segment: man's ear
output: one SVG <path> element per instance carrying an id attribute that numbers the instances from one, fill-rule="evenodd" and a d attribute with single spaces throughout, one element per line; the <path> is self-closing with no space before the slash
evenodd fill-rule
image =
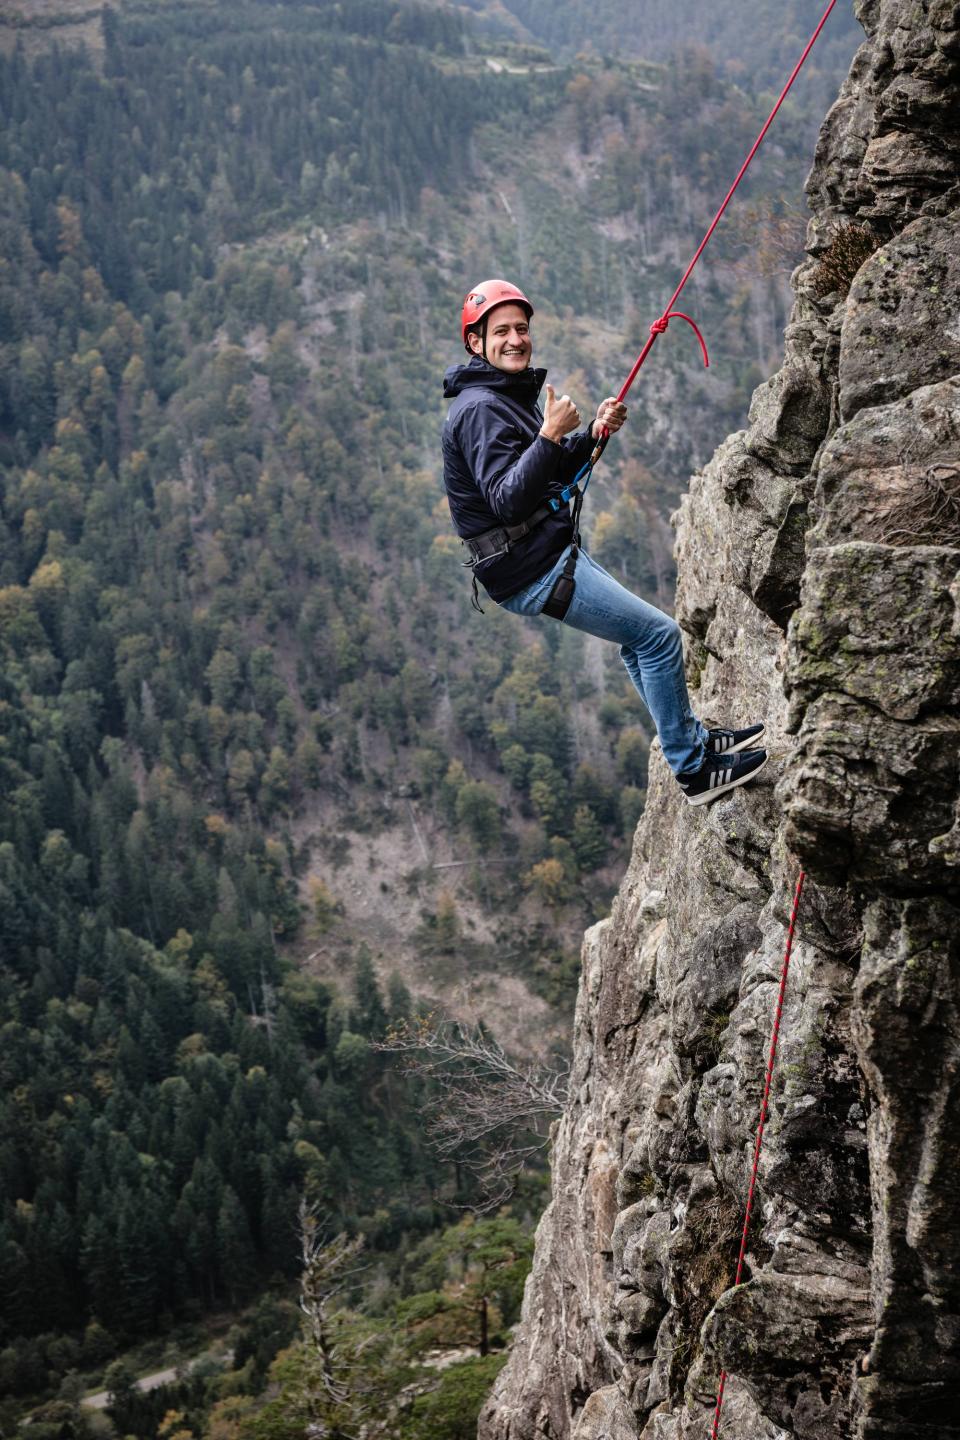
<path id="1" fill-rule="evenodd" d="M 473 354 L 482 355 L 483 344 L 482 337 L 477 331 L 471 330 L 467 332 L 467 341 L 471 351 Z"/>

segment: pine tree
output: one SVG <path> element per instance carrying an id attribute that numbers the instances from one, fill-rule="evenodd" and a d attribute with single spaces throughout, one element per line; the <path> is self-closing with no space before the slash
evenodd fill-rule
<path id="1" fill-rule="evenodd" d="M 358 1033 L 370 1040 L 381 1040 L 387 1029 L 387 1016 L 371 954 L 367 945 L 360 945 L 354 979 L 354 991 L 355 1001 L 354 1020 Z"/>
<path id="2" fill-rule="evenodd" d="M 571 843 L 577 863 L 582 870 L 591 871 L 602 863 L 606 853 L 607 845 L 603 830 L 591 809 L 586 805 L 578 805 L 574 813 L 571 835 Z"/>
<path id="3" fill-rule="evenodd" d="M 256 1258 L 247 1218 L 234 1190 L 228 1185 L 224 1190 L 216 1224 L 216 1252 L 219 1275 L 219 1287 L 228 1297 L 231 1304 L 241 1303 L 250 1296 L 256 1281 Z"/>

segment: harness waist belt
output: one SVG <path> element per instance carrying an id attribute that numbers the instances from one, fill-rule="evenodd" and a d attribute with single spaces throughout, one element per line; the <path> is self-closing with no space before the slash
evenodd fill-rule
<path id="1" fill-rule="evenodd" d="M 471 568 L 485 561 L 508 553 L 511 545 L 528 534 L 555 511 L 549 504 L 539 508 L 523 522 L 514 526 L 500 526 L 476 536 L 462 539 L 461 542 L 469 551 L 471 558 L 463 563 Z"/>

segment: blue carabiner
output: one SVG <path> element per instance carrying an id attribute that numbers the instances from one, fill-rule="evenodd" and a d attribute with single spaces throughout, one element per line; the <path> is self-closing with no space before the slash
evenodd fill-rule
<path id="1" fill-rule="evenodd" d="M 572 482 L 562 490 L 558 497 L 548 498 L 547 505 L 556 513 L 563 504 L 567 504 L 580 489 L 580 481 L 586 475 L 582 488 L 581 496 L 586 492 L 592 472 L 593 466 L 592 461 L 588 461 L 577 474 Z"/>

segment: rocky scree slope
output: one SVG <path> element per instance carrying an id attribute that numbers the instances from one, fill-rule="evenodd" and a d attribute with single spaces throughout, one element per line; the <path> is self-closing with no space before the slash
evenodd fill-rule
<path id="1" fill-rule="evenodd" d="M 554 1131 L 554 1198 L 542 1221 L 516 1346 L 480 1419 L 480 1440 L 684 1440 L 708 1436 L 720 1367 L 730 1372 L 722 1433 L 749 1440 L 789 1436 L 943 1440 L 960 1434 L 956 1397 L 960 1383 L 960 1140 L 960 808 L 960 5 L 953 0 L 861 0 L 856 8 L 867 37 L 822 131 L 808 188 L 813 216 L 780 371 L 755 394 L 747 429 L 729 438 L 693 483 L 678 512 L 678 616 L 688 636 L 695 705 L 710 723 L 767 720 L 773 759 L 760 781 L 703 810 L 682 806 L 660 757 L 628 873 L 610 918 L 587 932 L 575 1029 L 574 1100 Z M 801 865 L 807 872 L 744 1286 L 731 1287 L 791 892 Z"/>

